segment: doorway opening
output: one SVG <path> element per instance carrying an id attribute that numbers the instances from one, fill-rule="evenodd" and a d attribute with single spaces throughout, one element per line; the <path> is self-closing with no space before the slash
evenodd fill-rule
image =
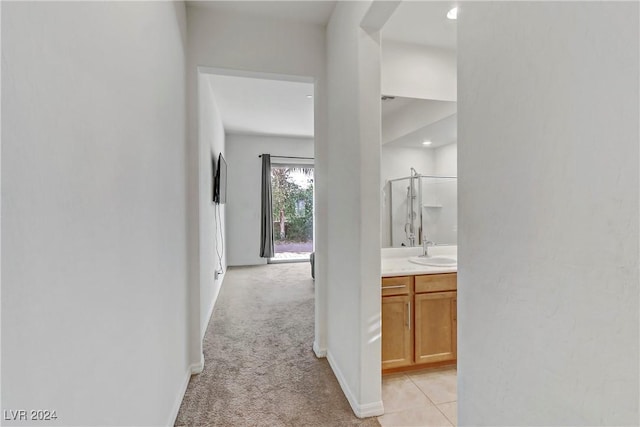
<path id="1" fill-rule="evenodd" d="M 313 248 L 313 237 L 314 223 L 313 219 L 314 205 L 314 169 L 312 165 L 283 164 L 272 164 L 271 171 L 273 229 L 274 233 L 274 257 L 269 259 L 269 263 L 288 262 L 300 262 L 309 261 Z"/>

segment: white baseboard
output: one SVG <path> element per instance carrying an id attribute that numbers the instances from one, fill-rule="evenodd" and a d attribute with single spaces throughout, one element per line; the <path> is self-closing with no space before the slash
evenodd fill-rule
<path id="1" fill-rule="evenodd" d="M 200 362 L 196 363 L 190 365 L 186 371 L 185 378 L 177 396 L 172 409 L 167 426 L 174 426 L 179 412 L 180 407 L 184 398 L 188 385 L 192 375 L 201 373 L 204 367 L 204 356 L 202 353 Z"/>
<path id="2" fill-rule="evenodd" d="M 313 350 L 317 358 L 326 358 L 327 356 L 327 352 L 326 348 L 320 348 L 317 342 L 314 341 L 313 346 Z"/>
<path id="3" fill-rule="evenodd" d="M 180 388 L 172 409 L 169 415 L 169 419 L 166 425 L 171 427 L 175 425 L 176 420 L 187 388 L 191 377 L 192 367 L 195 365 L 190 365 L 185 374 L 185 377 L 182 385 Z"/>
<path id="4" fill-rule="evenodd" d="M 207 327 L 209 325 L 217 299 L 219 295 L 224 279 L 226 272 L 225 270 L 215 281 L 214 284 L 215 289 L 212 298 L 212 300 L 207 310 L 206 323 L 203 325 L 201 325 L 201 335 L 200 339 L 203 340 L 206 333 Z M 216 284 L 219 282 L 219 285 Z"/>
<path id="5" fill-rule="evenodd" d="M 204 354 L 201 354 L 200 362 L 192 364 L 189 367 L 191 375 L 198 374 L 199 374 L 203 371 L 204 367 Z"/>
<path id="6" fill-rule="evenodd" d="M 328 361 L 355 415 L 359 418 L 363 418 L 384 415 L 384 410 L 382 401 L 365 404 L 359 404 L 348 385 L 345 378 L 334 359 L 330 351 L 326 350 L 326 356 Z"/>
<path id="7" fill-rule="evenodd" d="M 355 415 L 361 418 L 365 418 L 369 417 L 380 416 L 384 414 L 383 401 L 378 401 L 380 402 L 375 402 L 367 404 L 360 405 L 360 413 Z"/>

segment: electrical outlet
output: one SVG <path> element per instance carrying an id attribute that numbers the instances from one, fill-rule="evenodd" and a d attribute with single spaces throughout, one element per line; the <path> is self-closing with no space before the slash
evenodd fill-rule
<path id="1" fill-rule="evenodd" d="M 220 275 L 223 274 L 223 270 L 221 269 L 216 269 L 214 272 L 214 280 L 217 280 Z"/>

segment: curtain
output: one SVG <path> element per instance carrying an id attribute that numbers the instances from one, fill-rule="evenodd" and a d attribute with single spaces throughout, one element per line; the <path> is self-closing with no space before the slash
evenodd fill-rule
<path id="1" fill-rule="evenodd" d="M 262 173 L 261 196 L 261 229 L 260 256 L 266 258 L 270 258 L 274 256 L 273 218 L 272 217 L 272 199 L 271 176 L 271 163 L 269 154 L 262 154 Z"/>

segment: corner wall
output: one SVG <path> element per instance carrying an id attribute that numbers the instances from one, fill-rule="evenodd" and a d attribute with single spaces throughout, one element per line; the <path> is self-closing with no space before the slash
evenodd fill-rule
<path id="1" fill-rule="evenodd" d="M 107 425 L 172 425 L 189 377 L 187 269 L 185 62 L 184 40 L 186 25 L 183 3 L 45 2 L 2 2 L 2 345 L 2 410 L 35 409 L 57 410 L 57 421 L 44 424 L 70 426 Z M 3 425 L 39 425 L 43 423 L 3 421 Z"/>
<path id="2" fill-rule="evenodd" d="M 326 302 L 327 239 L 327 202 L 328 192 L 327 179 L 326 113 L 326 71 L 325 30 L 324 26 L 305 23 L 293 23 L 273 18 L 247 15 L 201 7 L 191 3 L 187 7 L 188 34 L 187 77 L 189 120 L 188 126 L 190 150 L 189 167 L 193 172 L 198 168 L 197 127 L 196 113 L 197 101 L 197 67 L 208 67 L 242 71 L 250 73 L 268 73 L 313 78 L 315 83 L 314 108 L 315 112 L 314 123 L 315 156 L 316 239 L 315 243 L 316 257 L 316 320 L 314 348 L 320 356 L 326 351 L 325 335 L 326 321 Z M 191 212 L 189 218 L 190 223 L 189 236 L 196 240 L 199 234 L 197 213 Z M 191 281 L 192 298 L 190 305 L 199 311 L 199 304 L 195 296 L 199 291 L 199 283 Z M 191 277 L 199 277 L 199 265 L 190 265 Z M 189 180 L 196 189 L 197 174 L 190 172 Z M 194 188 L 188 197 L 197 204 L 198 193 Z M 200 356 L 202 350 L 201 344 L 192 349 L 193 354 Z M 190 320 L 198 326 L 199 316 Z M 197 251 L 192 245 L 189 250 Z"/>
<path id="3" fill-rule="evenodd" d="M 356 415 L 360 417 L 378 415 L 383 411 L 381 398 L 380 297 L 380 143 L 380 58 L 379 33 L 368 34 L 359 25 L 369 9 L 371 2 L 338 2 L 327 28 L 328 118 L 328 184 L 331 189 L 328 195 L 328 306 L 330 310 L 328 321 L 328 359 Z"/>
<path id="4" fill-rule="evenodd" d="M 273 136 L 227 134 L 229 170 L 228 179 L 229 196 L 228 201 L 228 234 L 234 238 L 227 239 L 229 265 L 235 266 L 264 264 L 268 261 L 260 256 L 261 166 L 261 159 L 257 156 L 263 153 L 269 153 L 273 155 L 313 157 L 314 153 L 314 144 L 312 138 L 300 138 Z M 271 159 L 274 164 L 276 159 Z"/>
<path id="5" fill-rule="evenodd" d="M 640 169 L 639 4 L 635 2 L 466 2 L 458 20 L 459 71 L 458 134 L 460 219 L 458 257 L 458 417 L 460 425 L 637 425 L 639 421 L 639 235 Z"/>
<path id="6" fill-rule="evenodd" d="M 213 201 L 213 176 L 218 167 L 218 158 L 219 154 L 226 156 L 225 149 L 226 145 L 224 128 L 208 76 L 199 72 L 198 79 L 199 122 L 198 126 L 199 166 L 199 240 L 200 274 L 199 279 L 200 297 L 200 340 L 203 339 L 216 301 L 223 282 L 227 264 L 227 254 L 228 250 L 222 243 L 227 242 L 226 205 L 216 205 Z M 223 270 L 222 275 L 216 275 L 215 270 Z"/>

